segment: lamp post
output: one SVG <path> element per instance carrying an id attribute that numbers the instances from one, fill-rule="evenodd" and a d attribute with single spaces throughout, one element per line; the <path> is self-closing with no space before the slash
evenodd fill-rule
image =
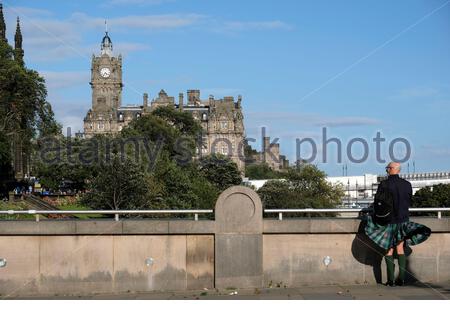
<path id="1" fill-rule="evenodd" d="M 347 204 L 349 209 L 350 207 L 350 182 L 348 178 L 347 188 L 348 202 Z"/>

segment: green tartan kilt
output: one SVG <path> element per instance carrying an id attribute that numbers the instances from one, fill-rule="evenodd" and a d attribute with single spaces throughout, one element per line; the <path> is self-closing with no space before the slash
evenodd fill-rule
<path id="1" fill-rule="evenodd" d="M 381 225 L 377 224 L 373 221 L 371 216 L 367 216 L 367 224 L 365 227 L 365 232 L 368 237 L 379 246 L 387 250 L 394 247 L 400 242 L 405 241 L 408 246 L 417 245 L 427 240 L 431 233 L 431 230 L 425 226 L 411 221 L 395 224 Z"/>

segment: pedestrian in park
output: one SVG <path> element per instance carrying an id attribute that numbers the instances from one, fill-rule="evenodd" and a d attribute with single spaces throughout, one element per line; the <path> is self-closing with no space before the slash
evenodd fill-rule
<path id="1" fill-rule="evenodd" d="M 366 235 L 379 246 L 386 250 L 385 259 L 387 270 L 387 286 L 402 286 L 405 284 L 406 262 L 406 258 L 404 250 L 405 245 L 416 245 L 425 241 L 431 235 L 431 230 L 427 227 L 423 225 L 409 221 L 409 210 L 412 200 L 412 188 L 411 183 L 399 177 L 401 169 L 401 164 L 392 161 L 385 169 L 389 177 L 380 183 L 378 187 L 374 205 L 374 214 L 369 216 L 365 230 Z M 398 278 L 394 281 L 395 268 L 394 259 L 394 251 L 396 251 L 398 259 L 399 271 Z M 388 208 L 384 212 L 380 207 Z M 380 210 L 384 214 L 379 214 Z"/>

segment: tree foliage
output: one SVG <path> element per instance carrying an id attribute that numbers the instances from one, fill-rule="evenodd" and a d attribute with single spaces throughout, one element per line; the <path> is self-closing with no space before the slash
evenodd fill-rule
<path id="1" fill-rule="evenodd" d="M 332 185 L 331 183 L 327 182 L 325 173 L 313 165 L 305 165 L 295 169 L 293 168 L 288 171 L 284 180 L 272 180 L 267 182 L 258 192 L 266 208 L 272 208 L 285 209 L 294 208 L 298 209 L 305 208 L 334 208 L 341 203 L 344 193 L 341 187 Z"/>
<path id="2" fill-rule="evenodd" d="M 63 181 L 71 181 L 72 188 L 78 190 L 85 190 L 87 181 L 96 176 L 100 171 L 98 167 L 102 158 L 104 159 L 103 147 L 112 138 L 106 137 L 101 137 L 87 140 L 58 137 L 48 137 L 37 141 L 37 149 L 34 153 L 33 160 L 34 173 L 40 180 L 41 185 L 45 188 L 57 191 L 61 185 Z M 98 147 L 98 155 L 93 154 L 94 149 L 91 149 L 94 140 Z"/>
<path id="3" fill-rule="evenodd" d="M 246 166 L 245 172 L 245 176 L 251 179 L 257 180 L 274 179 L 282 178 L 284 177 L 284 173 L 275 171 L 269 167 L 266 163 L 261 163 L 263 164 L 250 164 Z"/>
<path id="4" fill-rule="evenodd" d="M 49 158 L 58 156 L 58 162 L 42 159 L 35 165 L 43 186 L 57 188 L 63 179 L 70 180 L 81 189 L 88 188 L 89 192 L 83 199 L 83 204 L 95 209 L 212 209 L 219 193 L 230 186 L 241 184 L 241 176 L 236 164 L 227 158 L 219 156 L 211 156 L 198 161 L 193 161 L 196 139 L 201 130 L 200 124 L 194 120 L 191 114 L 177 111 L 171 108 L 161 108 L 132 122 L 117 136 L 96 136 L 90 139 L 81 140 L 60 138 L 53 141 L 59 146 L 58 151 L 49 151 Z M 97 154 L 90 163 L 79 160 L 88 158 L 90 147 L 95 147 L 91 153 L 97 150 Z M 130 190 L 135 190 L 132 195 L 124 195 Z"/>
<path id="5" fill-rule="evenodd" d="M 212 209 L 219 194 L 219 189 L 200 168 L 199 163 L 193 162 L 192 157 L 194 150 L 192 146 L 178 145 L 178 141 L 192 138 L 197 131 L 192 124 L 194 120 L 189 113 L 182 117 L 168 120 L 168 112 L 165 117 L 149 114 L 133 122 L 117 136 L 108 136 L 104 135 L 82 140 L 70 139 L 47 139 L 60 146 L 53 151 L 52 147 L 41 147 L 51 150 L 45 154 L 48 160 L 41 159 L 35 166 L 44 186 L 57 189 L 62 179 L 70 180 L 81 189 L 87 188 L 91 191 L 83 199 L 83 204 L 95 209 L 115 208 L 124 209 L 136 208 L 147 209 Z M 122 186 L 122 189 L 129 189 L 128 185 L 135 189 L 137 180 L 141 190 L 145 190 L 144 194 L 126 198 L 125 202 L 112 199 L 114 195 L 119 195 L 122 200 L 124 195 L 116 190 L 116 186 Z M 155 157 L 153 166 L 148 165 L 151 157 Z M 79 159 L 94 158 L 88 163 Z M 157 154 L 147 155 L 149 149 Z M 116 162 L 124 156 L 126 161 Z M 88 155 L 96 151 L 98 155 Z M 228 160 L 223 162 L 229 167 Z M 138 165 L 139 173 L 134 169 Z M 158 149 L 159 141 L 163 142 Z M 233 170 L 238 170 L 234 164 Z M 137 141 L 137 145 L 132 142 Z"/>
<path id="6" fill-rule="evenodd" d="M 0 132 L 7 135 L 18 133 L 27 141 L 37 136 L 42 136 L 49 133 L 54 134 L 59 133 L 60 127 L 55 121 L 53 112 L 50 105 L 46 100 L 47 96 L 47 92 L 44 79 L 34 70 L 28 69 L 13 59 L 13 50 L 5 41 L 0 41 Z"/>
<path id="7" fill-rule="evenodd" d="M 422 188 L 415 193 L 413 197 L 413 207 L 423 208 L 426 207 L 450 207 L 450 184 L 439 184 L 432 187 L 427 186 L 427 187 Z"/>
<path id="8" fill-rule="evenodd" d="M 2 198 L 7 195 L 8 192 L 11 188 L 13 180 L 11 161 L 10 146 L 9 142 L 6 136 L 0 133 L 0 197 Z"/>
<path id="9" fill-rule="evenodd" d="M 20 62 L 14 60 L 13 49 L 4 41 L 0 41 L 0 116 L 1 156 L 0 160 L 2 188 L 12 189 L 13 183 L 7 183 L 11 186 L 6 187 L 5 182 L 11 180 L 13 176 L 13 167 L 10 165 L 12 160 L 12 141 L 21 141 L 23 148 L 21 151 L 31 155 L 34 146 L 32 143 L 35 138 L 51 135 L 55 135 L 60 133 L 61 127 L 56 121 L 50 104 L 46 100 L 47 96 L 47 92 L 44 79 L 35 71 L 27 68 Z"/>
<path id="10" fill-rule="evenodd" d="M 97 209 L 121 210 L 143 209 L 148 206 L 149 196 L 149 186 L 145 175 L 139 166 L 132 161 L 131 159 L 127 158 L 122 162 L 119 156 L 114 156 L 110 162 L 101 164 L 99 169 L 102 174 L 97 175 L 90 183 L 88 187 L 90 191 L 83 198 L 82 203 L 90 207 Z"/>
<path id="11" fill-rule="evenodd" d="M 238 168 L 236 164 L 232 160 L 225 156 L 216 154 L 217 155 L 210 155 L 201 159 L 199 164 L 200 170 L 204 177 L 215 186 L 220 192 L 232 186 L 241 184 L 242 178 Z"/>
<path id="12" fill-rule="evenodd" d="M 172 107 L 160 107 L 151 114 L 164 120 L 169 124 L 174 127 L 183 135 L 194 137 L 198 136 L 201 133 L 202 129 L 198 121 L 195 120 L 190 113 L 184 112 L 177 110 Z"/>
<path id="13" fill-rule="evenodd" d="M 167 159 L 159 162 L 155 171 L 151 175 L 160 186 L 160 208 L 167 208 L 190 209 L 209 209 L 213 208 L 219 192 L 216 186 L 205 178 L 194 164 L 183 167 L 176 164 L 176 162 Z"/>
<path id="14" fill-rule="evenodd" d="M 185 115 L 179 122 L 174 120 L 170 121 L 163 117 L 156 116 L 154 113 L 151 113 L 131 122 L 121 133 L 121 137 L 131 139 L 139 138 L 151 149 L 161 154 L 163 153 L 175 160 L 180 164 L 185 163 L 183 164 L 190 163 L 195 152 L 195 137 L 189 134 L 185 134 L 180 128 L 184 128 L 189 131 L 185 125 L 181 124 L 186 117 Z M 191 115 L 188 114 L 191 118 L 193 120 Z"/>

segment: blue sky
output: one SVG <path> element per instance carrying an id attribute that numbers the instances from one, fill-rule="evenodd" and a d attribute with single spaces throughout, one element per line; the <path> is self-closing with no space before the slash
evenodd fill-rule
<path id="1" fill-rule="evenodd" d="M 379 131 L 386 140 L 381 146 L 381 158 L 389 160 L 388 145 L 396 138 L 408 139 L 412 151 L 410 165 L 415 160 L 416 172 L 450 170 L 450 0 L 369 1 L 280 1 L 142 0 L 59 1 L 0 0 L 4 4 L 9 40 L 12 44 L 16 15 L 21 17 L 26 62 L 28 66 L 40 72 L 47 80 L 49 97 L 59 121 L 75 130 L 81 129 L 83 117 L 91 105 L 91 92 L 89 84 L 91 55 L 98 52 L 106 18 L 116 54 L 122 53 L 124 57 L 124 90 L 123 103 L 141 103 L 143 93 L 147 91 L 152 99 L 163 88 L 173 97 L 189 89 L 201 89 L 203 99 L 212 93 L 217 98 L 229 95 L 242 95 L 247 136 L 258 140 L 254 147 L 259 148 L 260 128 L 266 126 L 268 135 L 280 138 L 281 151 L 295 161 L 295 139 L 312 138 L 317 144 L 319 153 L 314 162 L 330 175 L 341 175 L 343 163 L 348 163 L 348 175 L 383 172 L 384 164 L 376 161 L 374 138 Z M 351 138 L 364 138 L 369 145 L 368 159 L 360 164 L 351 163 L 345 152 Z M 322 127 L 327 127 L 327 135 L 342 140 L 342 163 L 338 163 L 335 144 L 328 145 L 328 162 L 324 163 L 322 155 Z M 404 144 L 396 143 L 394 150 L 398 160 L 405 156 Z M 352 156 L 359 159 L 362 155 L 361 143 L 354 143 Z M 301 149 L 301 156 L 308 158 L 311 150 L 304 142 Z"/>

